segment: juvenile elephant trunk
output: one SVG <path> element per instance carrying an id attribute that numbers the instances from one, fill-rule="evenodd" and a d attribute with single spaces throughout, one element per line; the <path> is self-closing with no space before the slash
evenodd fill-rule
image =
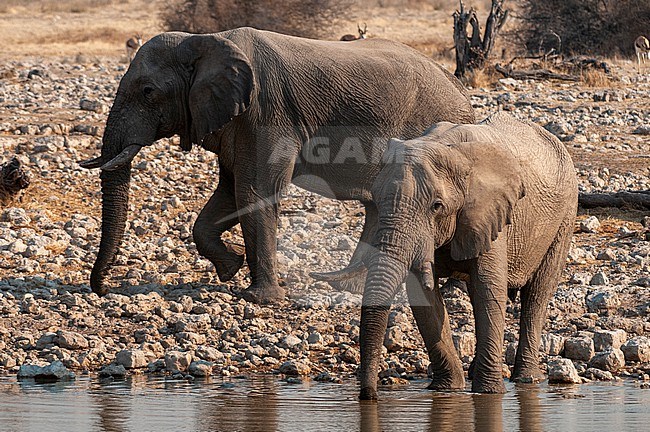
<path id="1" fill-rule="evenodd" d="M 387 326 L 388 315 L 393 298 L 397 290 L 408 273 L 408 265 L 380 251 L 371 261 L 363 297 L 360 336 L 361 365 L 360 370 L 360 400 L 377 400 L 377 378 L 381 356 L 381 350 Z"/>
<path id="2" fill-rule="evenodd" d="M 93 291 L 101 296 L 107 293 L 107 288 L 103 285 L 106 273 L 113 262 L 119 245 L 122 240 L 124 234 L 128 208 L 130 173 L 130 163 L 125 167 L 110 172 L 102 171 L 101 176 L 102 200 L 102 233 L 99 251 L 91 273 L 90 283 Z"/>

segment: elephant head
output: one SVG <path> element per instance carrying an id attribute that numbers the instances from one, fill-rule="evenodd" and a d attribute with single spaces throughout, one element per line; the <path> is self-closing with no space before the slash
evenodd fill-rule
<path id="1" fill-rule="evenodd" d="M 492 243 L 511 220 L 514 205 L 524 194 L 520 167 L 513 154 L 503 147 L 486 142 L 465 142 L 454 144 L 433 142 L 426 137 L 408 142 L 391 139 L 386 154 L 391 156 L 392 161 L 386 163 L 374 183 L 372 193 L 379 215 L 379 224 L 373 243 L 373 251 L 367 263 L 368 271 L 363 297 L 360 340 L 361 350 L 361 399 L 376 399 L 378 365 L 390 306 L 396 292 L 411 271 L 417 277 L 424 289 L 436 289 L 434 257 L 442 250 L 448 251 L 453 261 L 472 260 L 490 249 Z"/>
<path id="2" fill-rule="evenodd" d="M 91 274 L 91 286 L 94 292 L 105 294 L 104 278 L 115 257 L 124 233 L 128 205 L 131 162 L 141 149 L 162 138 L 180 135 L 180 146 L 189 151 L 194 143 L 218 153 L 218 137 L 208 139 L 212 133 L 216 134 L 234 118 L 244 113 L 250 107 L 254 86 L 254 78 L 251 65 L 247 57 L 237 45 L 220 35 L 195 35 L 173 32 L 158 35 L 141 47 L 121 81 L 106 123 L 100 156 L 80 163 L 83 168 L 101 168 L 102 208 L 102 234 L 99 252 Z"/>

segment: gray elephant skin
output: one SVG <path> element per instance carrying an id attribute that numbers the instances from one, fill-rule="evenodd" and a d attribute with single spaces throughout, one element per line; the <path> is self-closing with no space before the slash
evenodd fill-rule
<path id="1" fill-rule="evenodd" d="M 272 302 L 285 296 L 276 276 L 276 252 L 279 193 L 291 182 L 328 197 L 345 200 L 359 200 L 366 204 L 367 214 L 362 240 L 369 241 L 377 223 L 369 191 L 380 168 L 374 156 L 383 154 L 389 137 L 414 138 L 436 121 L 474 122 L 474 113 L 462 86 L 452 75 L 426 57 L 402 44 L 384 40 L 371 40 L 346 43 L 303 39 L 249 28 L 242 28 L 209 35 L 193 35 L 179 32 L 161 33 L 141 47 L 122 79 L 106 123 L 100 157 L 80 163 L 85 168 L 101 168 L 102 210 L 102 233 L 99 251 L 91 275 L 91 288 L 100 295 L 107 292 L 105 280 L 123 238 L 127 216 L 131 162 L 141 148 L 161 138 L 180 135 L 180 146 L 187 151 L 195 144 L 218 154 L 220 173 L 216 190 L 199 215 L 193 230 L 197 250 L 214 264 L 220 280 L 227 281 L 243 266 L 244 256 L 223 243 L 221 234 L 240 222 L 245 244 L 245 255 L 253 282 L 243 295 L 252 301 Z M 359 246 L 352 260 L 360 261 L 366 252 Z M 338 277 L 336 272 L 323 276 Z"/>
<path id="2" fill-rule="evenodd" d="M 466 279 L 474 313 L 477 344 L 472 377 L 472 392 L 500 393 L 505 391 L 502 375 L 502 351 L 507 296 L 513 299 L 520 293 L 521 304 L 520 335 L 512 379 L 529 381 L 543 378 L 538 366 L 538 348 L 548 303 L 555 292 L 569 249 L 577 208 L 577 180 L 570 156 L 561 142 L 539 126 L 518 121 L 504 113 L 498 113 L 475 125 L 459 125 L 443 122 L 436 125 L 420 138 L 409 141 L 391 140 L 387 149 L 394 161 L 385 165 L 377 176 L 372 192 L 378 211 L 379 222 L 368 263 L 368 272 L 363 297 L 360 336 L 361 360 L 361 399 L 376 399 L 378 367 L 391 301 L 404 280 L 410 304 L 429 355 L 433 372 L 432 390 L 464 390 L 465 382 L 462 367 L 453 345 L 448 317 L 438 286 L 438 278 L 453 276 Z"/>

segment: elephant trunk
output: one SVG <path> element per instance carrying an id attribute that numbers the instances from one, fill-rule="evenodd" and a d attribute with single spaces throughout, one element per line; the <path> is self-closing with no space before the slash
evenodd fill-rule
<path id="1" fill-rule="evenodd" d="M 102 233 L 99 251 L 91 273 L 90 283 L 93 291 L 101 296 L 107 293 L 107 289 L 104 285 L 104 280 L 107 272 L 114 260 L 119 246 L 124 234 L 127 217 L 131 166 L 129 162 L 127 166 L 114 171 L 102 171 L 101 176 L 102 200 Z"/>
<path id="2" fill-rule="evenodd" d="M 377 400 L 377 378 L 382 351 L 381 350 L 387 325 L 389 310 L 395 293 L 408 273 L 409 267 L 407 263 L 403 262 L 380 250 L 371 260 L 363 297 L 360 333 L 360 349 L 361 353 L 360 382 L 361 386 L 360 399 L 365 400 Z"/>

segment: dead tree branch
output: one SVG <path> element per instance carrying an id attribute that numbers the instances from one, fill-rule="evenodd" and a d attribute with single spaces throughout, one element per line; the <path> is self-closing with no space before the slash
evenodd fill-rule
<path id="1" fill-rule="evenodd" d="M 459 0 L 460 10 L 455 11 L 453 15 L 454 21 L 454 42 L 456 50 L 456 67 L 455 74 L 458 78 L 465 76 L 466 72 L 483 68 L 494 45 L 498 33 L 505 23 L 508 16 L 508 10 L 503 10 L 503 4 L 505 0 L 492 0 L 491 10 L 486 22 L 485 31 L 482 38 L 480 32 L 480 24 L 476 12 L 473 8 L 466 10 L 463 1 Z M 471 26 L 471 35 L 467 34 L 468 26 Z"/>
<path id="2" fill-rule="evenodd" d="M 506 77 L 519 80 L 532 79 L 552 79 L 564 81 L 570 81 L 574 82 L 580 80 L 580 77 L 576 76 L 558 73 L 553 72 L 547 69 L 520 70 L 518 71 L 511 68 L 512 67 L 506 68 L 498 64 L 494 66 L 496 70 Z"/>
<path id="3" fill-rule="evenodd" d="M 579 194 L 579 205 L 583 208 L 610 207 L 619 208 L 629 207 L 650 210 L 650 191 L 621 191 L 610 194 L 604 194 L 592 193 L 594 194 L 582 193 Z"/>

